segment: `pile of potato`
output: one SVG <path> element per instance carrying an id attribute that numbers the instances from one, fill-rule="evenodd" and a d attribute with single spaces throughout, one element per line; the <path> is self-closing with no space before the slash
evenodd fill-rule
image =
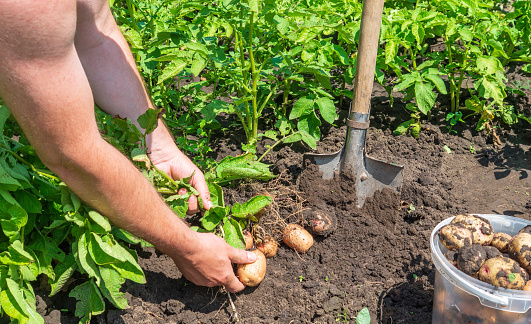
<path id="1" fill-rule="evenodd" d="M 259 225 L 254 225 L 252 233 L 245 229 L 244 236 L 246 243 L 246 250 L 251 251 L 257 254 L 257 260 L 250 264 L 238 264 L 236 268 L 236 274 L 240 281 L 247 286 L 251 287 L 256 286 L 264 279 L 266 271 L 266 258 L 270 258 L 276 255 L 278 248 L 278 243 L 272 238 L 266 235 L 263 229 Z M 282 240 L 287 246 L 300 253 L 306 253 L 314 243 L 313 235 L 326 236 L 332 233 L 336 226 L 337 222 L 334 215 L 320 210 L 312 209 L 305 212 L 307 229 L 297 224 L 288 224 L 284 229 L 282 235 Z"/>
<path id="2" fill-rule="evenodd" d="M 502 232 L 495 233 L 490 223 L 487 219 L 477 216 L 468 214 L 456 216 L 451 223 L 441 228 L 439 234 L 440 242 L 449 250 L 445 255 L 449 262 L 465 273 L 484 282 L 503 288 L 531 291 L 531 281 L 529 275 L 531 271 L 531 225 L 524 227 L 514 237 Z"/>

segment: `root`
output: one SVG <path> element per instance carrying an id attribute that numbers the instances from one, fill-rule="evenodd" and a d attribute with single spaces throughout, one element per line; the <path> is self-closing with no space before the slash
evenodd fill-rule
<path id="1" fill-rule="evenodd" d="M 231 295 L 229 291 L 227 291 L 227 295 L 232 309 L 233 310 L 233 314 L 232 318 L 234 318 L 234 321 L 237 322 L 239 321 L 239 318 L 238 313 L 236 309 Z"/>

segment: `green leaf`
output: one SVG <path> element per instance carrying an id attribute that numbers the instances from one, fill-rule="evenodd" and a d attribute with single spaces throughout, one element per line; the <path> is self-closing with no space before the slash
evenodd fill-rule
<path id="1" fill-rule="evenodd" d="M 415 82 L 415 98 L 417 105 L 419 109 L 423 114 L 427 114 L 433 108 L 437 94 L 432 90 L 433 86 L 423 82 Z"/>
<path id="2" fill-rule="evenodd" d="M 133 29 L 127 29 L 122 27 L 121 29 L 124 37 L 131 46 L 132 48 L 137 49 L 143 49 L 142 40 L 142 38 L 138 32 L 137 32 Z"/>
<path id="3" fill-rule="evenodd" d="M 88 247 L 90 255 L 96 264 L 100 265 L 104 265 L 114 263 L 125 262 L 125 259 L 108 243 L 103 241 L 101 237 L 97 234 L 92 232 Z"/>
<path id="4" fill-rule="evenodd" d="M 444 145 L 443 148 L 447 154 L 451 154 L 452 152 L 452 150 L 446 145 Z"/>
<path id="5" fill-rule="evenodd" d="M 229 213 L 229 207 L 223 207 L 219 206 L 217 207 L 213 207 L 206 211 L 204 215 L 201 219 L 201 223 L 204 228 L 209 231 L 213 231 L 218 225 L 221 221 L 223 219 L 227 217 Z"/>
<path id="6" fill-rule="evenodd" d="M 83 233 L 73 245 L 72 249 L 77 260 L 79 269 L 87 273 L 89 277 L 93 277 L 99 279 L 98 267 L 92 258 L 89 251 L 89 244 L 86 239 L 86 233 Z"/>
<path id="7" fill-rule="evenodd" d="M 305 97 L 303 97 L 296 101 L 289 116 L 290 121 L 292 119 L 298 118 L 302 116 L 310 114 L 313 110 L 314 101 Z"/>
<path id="8" fill-rule="evenodd" d="M 414 121 L 416 120 L 412 119 L 402 123 L 395 129 L 393 133 L 396 135 L 402 135 L 406 133 L 410 127 L 412 123 L 416 122 Z"/>
<path id="9" fill-rule="evenodd" d="M 68 254 L 65 259 L 64 262 L 58 263 L 54 270 L 56 276 L 54 280 L 48 279 L 51 286 L 51 291 L 49 295 L 50 297 L 56 294 L 61 290 L 71 277 L 77 268 L 77 264 L 73 255 L 72 254 Z"/>
<path id="10" fill-rule="evenodd" d="M 89 218 L 101 228 L 106 233 L 110 232 L 112 229 L 111 225 L 107 218 L 95 211 L 89 211 L 88 214 Z M 104 233 L 100 233 L 98 234 L 102 234 Z"/>
<path id="11" fill-rule="evenodd" d="M 230 245 L 235 248 L 240 249 L 245 249 L 244 237 L 243 236 L 242 229 L 239 224 L 237 220 L 231 218 L 229 221 L 224 223 L 223 228 L 225 236 L 225 241 Z"/>
<path id="12" fill-rule="evenodd" d="M 0 163 L 0 184 L 2 185 L 3 189 L 5 189 L 9 191 L 14 191 L 22 187 L 19 181 L 18 181 L 6 172 L 6 171 L 2 166 Z"/>
<path id="13" fill-rule="evenodd" d="M 35 213 L 40 214 L 42 211 L 42 205 L 38 197 L 25 190 L 20 190 L 13 192 L 13 195 L 21 207 L 25 209 L 27 213 Z"/>
<path id="14" fill-rule="evenodd" d="M 79 317 L 81 323 L 89 323 L 92 316 L 98 315 L 104 312 L 105 308 L 105 304 L 103 298 L 100 293 L 98 288 L 92 279 L 86 282 L 77 286 L 69 293 L 69 297 L 72 297 L 77 299 L 75 314 L 75 316 Z"/>
<path id="15" fill-rule="evenodd" d="M 323 97 L 316 100 L 316 103 L 324 120 L 331 124 L 338 118 L 338 116 L 336 112 L 336 108 L 332 100 L 328 98 L 323 98 Z"/>
<path id="16" fill-rule="evenodd" d="M 528 64 L 524 65 L 521 69 L 521 71 L 528 73 L 530 73 L 531 75 L 531 64 Z"/>
<path id="17" fill-rule="evenodd" d="M 483 72 L 485 74 L 490 75 L 494 74 L 498 71 L 503 71 L 503 67 L 501 63 L 496 57 L 488 56 L 479 56 L 476 60 L 476 64 L 479 70 Z"/>
<path id="18" fill-rule="evenodd" d="M 195 76 L 199 76 L 201 72 L 205 67 L 206 69 L 207 63 L 208 61 L 201 56 L 200 55 L 196 55 L 192 63 L 191 70 L 191 71 Z"/>
<path id="19" fill-rule="evenodd" d="M 188 65 L 185 61 L 180 59 L 176 59 L 176 60 L 170 62 L 163 70 L 161 75 L 159 76 L 157 84 L 159 84 L 159 85 L 165 81 L 171 78 L 173 78 L 183 71 L 186 66 Z"/>
<path id="20" fill-rule="evenodd" d="M 204 115 L 206 123 L 212 122 L 215 118 L 217 116 L 221 113 L 229 113 L 233 111 L 233 107 L 232 105 L 221 100 L 214 99 L 216 100 L 213 100 L 204 107 L 201 109 L 201 113 Z"/>
<path id="21" fill-rule="evenodd" d="M 269 196 L 260 195 L 253 197 L 248 201 L 242 204 L 235 203 L 232 209 L 232 216 L 238 218 L 244 218 L 250 215 L 254 216 L 270 204 L 274 199 Z"/>
<path id="22" fill-rule="evenodd" d="M 24 298 L 22 291 L 16 282 L 10 278 L 5 278 L 7 289 L 2 290 L 0 293 L 0 303 L 5 313 L 10 317 L 17 320 L 21 323 L 28 323 L 29 317 L 25 313 L 26 304 Z"/>
<path id="23" fill-rule="evenodd" d="M 323 88 L 331 90 L 332 88 L 329 77 L 320 73 L 314 73 L 314 75 L 316 79 L 321 85 Z"/>
<path id="24" fill-rule="evenodd" d="M 444 82 L 439 75 L 433 74 L 429 74 L 424 77 L 429 80 L 435 85 L 439 92 L 443 94 L 447 94 L 446 86 L 445 86 Z"/>
<path id="25" fill-rule="evenodd" d="M 261 4 L 261 0 L 248 0 L 248 3 L 251 11 L 258 14 L 259 12 L 260 14 Z"/>
<path id="26" fill-rule="evenodd" d="M 123 246 L 117 244 L 112 247 L 117 251 L 121 251 L 121 255 L 126 259 L 126 262 L 118 263 L 111 264 L 110 267 L 116 270 L 121 276 L 125 278 L 133 281 L 137 283 L 142 284 L 146 283 L 145 276 L 142 269 L 139 265 L 135 252 Z"/>
<path id="27" fill-rule="evenodd" d="M 385 63 L 388 64 L 394 61 L 396 54 L 397 56 L 399 44 L 397 40 L 393 39 L 387 41 L 385 48 Z"/>
<path id="28" fill-rule="evenodd" d="M 269 165 L 259 162 L 253 160 L 253 154 L 246 154 L 241 156 L 235 157 L 227 156 L 220 162 L 216 168 L 217 181 L 230 181 L 244 178 L 262 180 L 266 181 L 275 177 L 269 170 Z"/>
<path id="29" fill-rule="evenodd" d="M 125 278 L 122 278 L 118 272 L 114 269 L 106 267 L 100 267 L 100 272 L 101 278 L 99 287 L 101 292 L 103 296 L 109 300 L 113 305 L 119 309 L 124 309 L 128 308 L 127 299 L 125 293 L 120 291 L 122 285 L 125 281 Z"/>
<path id="30" fill-rule="evenodd" d="M 370 313 L 367 307 L 364 307 L 358 314 L 356 318 L 356 324 L 370 324 L 371 320 L 370 315 Z"/>
<path id="31" fill-rule="evenodd" d="M 210 192 L 211 198 L 211 200 L 214 206 L 219 206 L 224 207 L 225 205 L 224 200 L 224 196 L 222 187 L 215 183 L 208 181 L 207 184 Z"/>
<path id="32" fill-rule="evenodd" d="M 404 74 L 401 79 L 402 81 L 398 84 L 394 86 L 393 90 L 397 92 L 408 88 L 414 83 L 417 81 L 420 81 L 418 75 L 418 73 L 414 72 L 416 74 Z"/>
<path id="33" fill-rule="evenodd" d="M 0 224 L 5 235 L 11 238 L 18 234 L 20 229 L 26 225 L 28 220 L 28 216 L 25 210 L 21 207 L 17 205 L 13 205 L 7 209 L 7 214 L 0 210 Z"/>
<path id="34" fill-rule="evenodd" d="M 145 135 L 147 135 L 153 132 L 156 128 L 157 127 L 159 118 L 164 114 L 164 109 L 160 108 L 161 109 L 147 109 L 145 113 L 140 116 L 137 120 L 141 128 L 142 127 L 145 131 Z"/>
<path id="35" fill-rule="evenodd" d="M 312 149 L 316 149 L 317 144 L 315 138 L 311 135 L 306 132 L 302 131 L 300 133 L 302 137 L 303 142 L 304 142 L 312 148 Z"/>
<path id="36" fill-rule="evenodd" d="M 301 139 L 302 141 L 302 134 L 298 132 L 293 134 L 292 134 L 283 139 L 283 143 L 287 143 L 286 144 L 300 141 Z"/>

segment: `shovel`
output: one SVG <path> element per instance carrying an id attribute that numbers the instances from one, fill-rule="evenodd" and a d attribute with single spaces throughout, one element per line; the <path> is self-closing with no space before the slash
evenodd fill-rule
<path id="1" fill-rule="evenodd" d="M 317 164 L 322 175 L 323 179 L 332 179 L 335 174 L 348 173 L 354 177 L 357 196 L 357 206 L 361 209 L 368 197 L 372 197 L 376 191 L 389 188 L 399 193 L 403 178 L 402 171 L 404 167 L 366 156 L 365 151 L 366 132 L 369 125 L 370 100 L 373 86 L 377 52 L 379 44 L 379 35 L 383 10 L 384 0 L 365 0 L 363 4 L 356 74 L 353 97 L 347 122 L 346 140 L 343 148 L 338 152 L 331 154 L 305 154 L 303 158 L 304 165 Z"/>

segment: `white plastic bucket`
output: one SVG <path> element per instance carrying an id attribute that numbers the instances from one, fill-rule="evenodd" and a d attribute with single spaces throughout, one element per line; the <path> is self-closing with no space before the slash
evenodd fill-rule
<path id="1" fill-rule="evenodd" d="M 432 259 L 437 269 L 435 279 L 432 323 L 437 324 L 482 323 L 509 324 L 531 324 L 531 292 L 507 289 L 494 286 L 480 281 L 462 272 L 452 265 L 443 255 L 448 251 L 439 241 L 439 229 L 453 221 L 453 217 L 440 222 L 432 232 L 430 242 Z M 495 232 L 505 232 L 512 236 L 525 226 L 531 225 L 531 221 L 509 216 L 502 215 L 476 214 L 489 220 Z"/>

